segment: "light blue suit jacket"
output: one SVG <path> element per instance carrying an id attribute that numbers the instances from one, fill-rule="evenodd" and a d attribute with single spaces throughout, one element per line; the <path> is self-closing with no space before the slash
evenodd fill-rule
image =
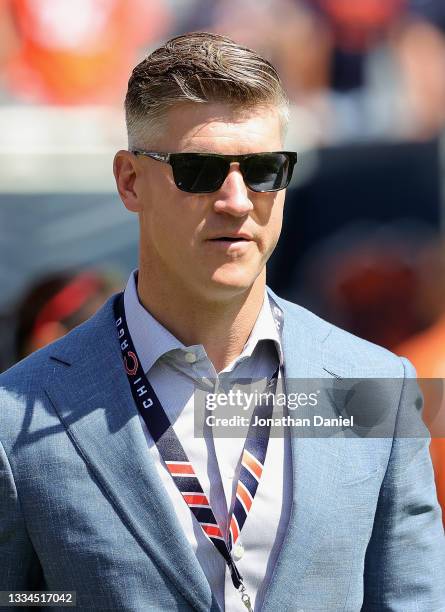
<path id="1" fill-rule="evenodd" d="M 76 590 L 78 610 L 186 610 L 215 611 L 219 609 L 204 574 L 181 529 L 147 451 L 146 442 L 122 366 L 110 299 L 95 316 L 64 338 L 27 358 L 0 377 L 0 590 Z M 293 472 L 293 503 L 285 540 L 265 596 L 263 611 L 363 611 L 437 612 L 445 609 L 445 572 L 444 535 L 435 490 L 427 440 L 380 438 L 360 439 L 292 438 Z M 399 413 L 405 410 L 404 377 L 413 375 L 412 366 L 389 352 L 330 325 L 299 306 L 285 301 L 271 293 L 284 312 L 283 344 L 287 378 L 400 377 Z"/>

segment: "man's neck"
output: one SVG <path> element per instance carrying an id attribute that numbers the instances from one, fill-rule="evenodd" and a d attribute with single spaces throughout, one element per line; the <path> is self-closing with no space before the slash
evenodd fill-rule
<path id="1" fill-rule="evenodd" d="M 227 300 L 207 300 L 201 296 L 192 294 L 176 283 L 174 287 L 167 282 L 157 283 L 142 266 L 139 271 L 137 289 L 140 302 L 158 321 L 186 346 L 202 344 L 218 373 L 239 356 L 253 328 L 263 303 L 265 284 L 265 268 L 249 289 Z"/>

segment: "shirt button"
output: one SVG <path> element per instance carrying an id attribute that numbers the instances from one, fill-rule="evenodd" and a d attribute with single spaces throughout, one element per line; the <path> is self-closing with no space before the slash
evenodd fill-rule
<path id="1" fill-rule="evenodd" d="M 244 547 L 240 544 L 236 544 L 234 548 L 233 549 L 233 556 L 236 561 L 240 560 L 243 556 L 245 551 Z"/>
<path id="2" fill-rule="evenodd" d="M 187 352 L 184 357 L 186 362 L 191 364 L 196 362 L 197 360 L 197 359 L 196 355 L 192 352 Z"/>

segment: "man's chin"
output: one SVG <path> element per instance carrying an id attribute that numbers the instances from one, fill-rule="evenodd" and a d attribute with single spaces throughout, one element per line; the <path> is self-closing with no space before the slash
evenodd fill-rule
<path id="1" fill-rule="evenodd" d="M 250 290 L 257 280 L 259 275 L 254 275 L 245 273 L 243 274 L 229 274 L 219 271 L 211 277 L 209 284 L 209 292 L 210 292 L 217 296 L 229 298 L 231 295 L 235 296 Z"/>

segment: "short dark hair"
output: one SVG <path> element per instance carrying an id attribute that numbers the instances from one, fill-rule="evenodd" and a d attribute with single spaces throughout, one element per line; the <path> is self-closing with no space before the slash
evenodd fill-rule
<path id="1" fill-rule="evenodd" d="M 231 39 L 221 35 L 205 32 L 194 32 L 174 37 L 149 55 L 134 68 L 128 84 L 125 107 L 128 136 L 130 146 L 142 146 L 148 143 L 138 142 L 142 134 L 154 132 L 170 107 L 182 102 L 203 103 L 224 103 L 241 110 L 264 106 L 275 106 L 279 110 L 283 136 L 289 118 L 288 100 L 277 71 L 271 63 L 252 50 L 237 44 Z"/>

